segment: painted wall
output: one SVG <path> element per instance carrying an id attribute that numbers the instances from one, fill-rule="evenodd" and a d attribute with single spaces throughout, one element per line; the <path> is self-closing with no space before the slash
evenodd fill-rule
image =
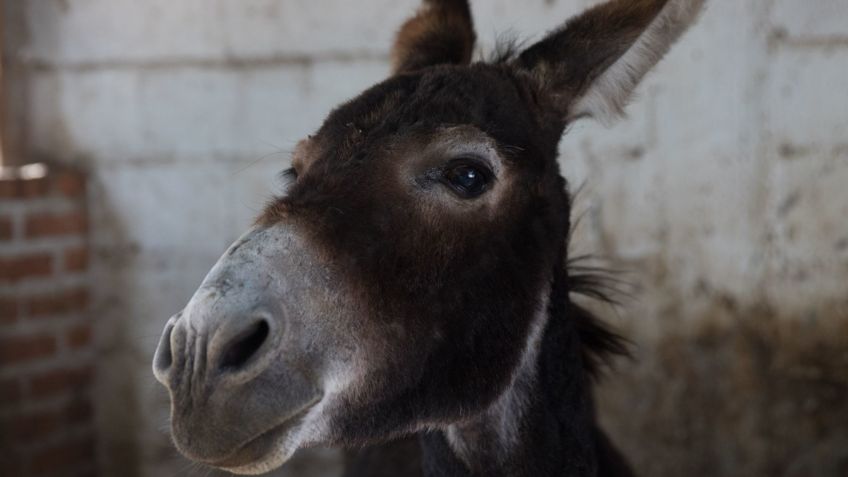
<path id="1" fill-rule="evenodd" d="M 848 457 L 848 243 L 848 3 L 840 0 L 713 0 L 702 20 L 643 85 L 626 121 L 607 129 L 591 123 L 575 124 L 562 143 L 562 166 L 575 188 L 583 184 L 577 206 L 583 217 L 574 251 L 602 253 L 617 268 L 627 269 L 634 297 L 621 311 L 604 311 L 637 344 L 636 361 L 609 375 L 600 393 L 604 421 L 644 475 L 845 475 Z M 392 32 L 415 7 L 417 0 L 180 0 L 34 0 L 6 3 L 7 73 L 18 80 L 11 107 L 29 156 L 74 164 L 90 169 L 93 294 L 100 358 L 96 382 L 102 475 L 167 476 L 187 468 L 170 448 L 166 435 L 166 397 L 149 372 L 149 359 L 165 320 L 179 310 L 221 251 L 245 229 L 270 193 L 294 143 L 317 127 L 329 108 L 385 76 Z M 489 0 L 474 3 L 479 36 L 489 50 L 498 31 L 536 38 L 594 0 Z M 319 470 L 307 455 L 289 475 L 337 475 L 333 452 L 321 451 Z"/>

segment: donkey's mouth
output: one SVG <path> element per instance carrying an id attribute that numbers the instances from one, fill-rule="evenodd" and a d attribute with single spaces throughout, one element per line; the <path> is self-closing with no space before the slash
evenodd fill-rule
<path id="1" fill-rule="evenodd" d="M 287 419 L 250 439 L 241 445 L 226 458 L 215 461 L 207 462 L 208 465 L 236 474 L 259 474 L 267 472 L 282 465 L 290 456 L 294 449 L 288 450 L 285 442 L 289 439 L 291 431 L 299 428 L 308 412 L 320 400 L 315 400 Z"/>

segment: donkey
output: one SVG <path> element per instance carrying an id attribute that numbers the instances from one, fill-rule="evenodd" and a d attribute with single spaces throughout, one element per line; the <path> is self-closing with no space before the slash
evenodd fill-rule
<path id="1" fill-rule="evenodd" d="M 620 115 L 634 88 L 696 18 L 704 0 L 612 0 L 587 10 L 527 49 L 511 48 L 487 62 L 471 62 L 475 36 L 468 0 L 424 0 L 421 10 L 401 27 L 392 51 L 393 75 L 332 111 L 318 131 L 296 146 L 285 192 L 271 201 L 251 229 L 229 247 L 185 307 L 168 321 L 153 360 L 153 373 L 171 394 L 171 432 L 177 449 L 191 460 L 240 474 L 259 474 L 282 466 L 298 448 L 316 445 L 367 448 L 351 460 L 351 475 L 504 476 L 631 476 L 626 463 L 597 425 L 591 392 L 592 376 L 600 361 L 624 350 L 620 339 L 572 301 L 571 293 L 591 292 L 594 281 L 569 267 L 570 196 L 557 164 L 558 143 L 568 125 L 585 116 L 608 122 Z M 410 453 L 400 459 L 392 449 Z"/>

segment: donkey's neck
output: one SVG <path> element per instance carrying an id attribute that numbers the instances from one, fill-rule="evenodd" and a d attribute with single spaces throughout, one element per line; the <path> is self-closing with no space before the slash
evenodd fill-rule
<path id="1" fill-rule="evenodd" d="M 528 338 L 528 345 L 510 387 L 484 412 L 468 420 L 450 426 L 447 430 L 422 436 L 422 446 L 425 466 L 424 473 L 428 476 L 587 476 L 596 474 L 595 440 L 596 434 L 589 378 L 581 360 L 581 345 L 574 323 L 562 314 L 569 305 L 565 297 L 566 302 L 549 307 L 550 312 L 538 318 Z"/>

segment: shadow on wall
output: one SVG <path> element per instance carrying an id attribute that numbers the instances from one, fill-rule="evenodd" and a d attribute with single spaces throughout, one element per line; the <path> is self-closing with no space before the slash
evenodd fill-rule
<path id="1" fill-rule="evenodd" d="M 662 319 L 670 325 L 660 338 L 638 339 L 637 361 L 619 367 L 598 390 L 604 423 L 642 475 L 728 476 L 733 475 L 799 477 L 840 477 L 848 474 L 848 317 L 845 303 L 823 306 L 805 316 L 784 316 L 781 311 L 765 306 L 740 309 L 731 300 L 715 296 L 716 307 L 693 320 L 691 329 L 673 325 L 684 312 L 679 309 L 668 310 Z M 630 336 L 640 336 L 635 329 Z"/>

